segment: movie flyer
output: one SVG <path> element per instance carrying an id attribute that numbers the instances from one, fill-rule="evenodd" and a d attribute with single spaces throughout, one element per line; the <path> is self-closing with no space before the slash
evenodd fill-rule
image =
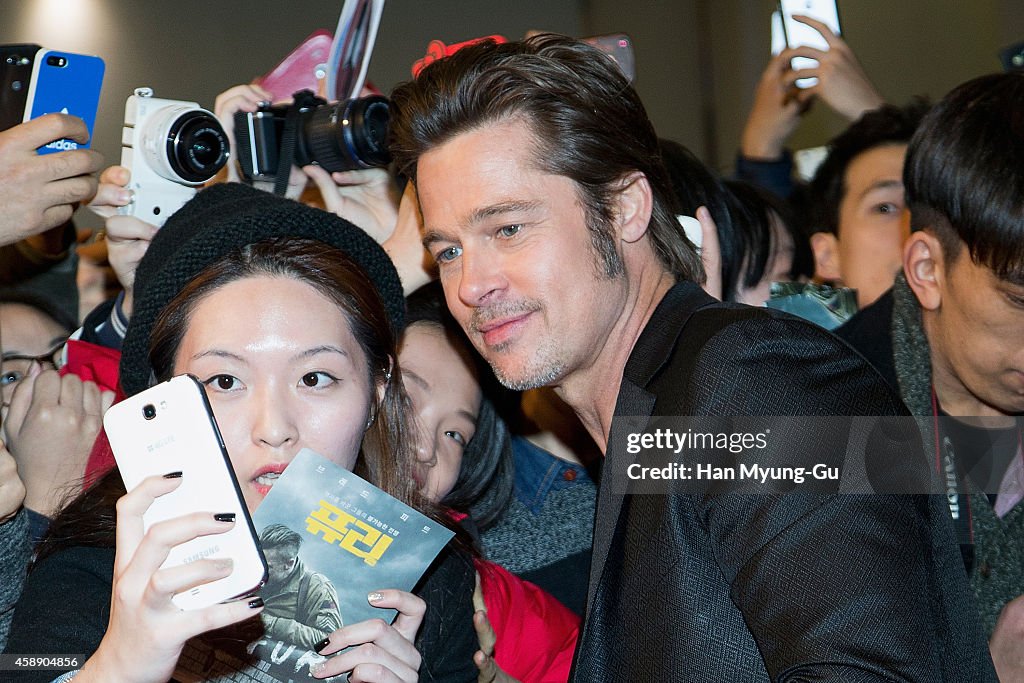
<path id="1" fill-rule="evenodd" d="M 187 643 L 174 678 L 182 683 L 205 681 L 248 683 L 287 683 L 313 680 L 309 669 L 324 660 L 313 647 L 338 627 L 373 618 L 394 619 L 396 612 L 372 607 L 367 601 L 367 593 L 384 588 L 411 589 L 454 533 L 370 484 L 310 450 L 304 448 L 282 474 L 252 518 L 268 565 L 268 581 L 259 593 L 266 605 L 259 619 L 251 619 L 243 625 L 208 633 Z"/>

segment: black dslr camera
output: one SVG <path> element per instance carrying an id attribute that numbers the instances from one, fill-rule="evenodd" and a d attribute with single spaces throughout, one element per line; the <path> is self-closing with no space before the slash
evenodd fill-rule
<path id="1" fill-rule="evenodd" d="M 307 90 L 296 93 L 292 104 L 263 107 L 254 112 L 236 112 L 235 117 L 235 134 L 237 154 L 244 175 L 250 179 L 274 179 L 282 163 L 281 154 L 291 148 L 291 159 L 282 160 L 285 173 L 292 163 L 299 167 L 315 163 L 329 172 L 334 172 L 386 166 L 390 161 L 387 143 L 389 112 L 387 98 L 372 96 L 329 104 Z M 292 141 L 285 140 L 289 119 L 291 119 Z"/>

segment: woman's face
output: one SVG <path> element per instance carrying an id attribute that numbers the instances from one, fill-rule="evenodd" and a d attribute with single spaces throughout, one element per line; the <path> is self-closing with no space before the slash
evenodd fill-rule
<path id="1" fill-rule="evenodd" d="M 442 500 L 453 488 L 461 468 L 464 446 L 474 437 L 481 401 L 481 389 L 470 364 L 449 340 L 440 328 L 431 324 L 418 323 L 409 327 L 404 334 L 399 353 L 399 361 L 407 392 L 412 402 L 416 429 L 416 461 L 413 470 L 417 485 L 423 495 L 435 502 Z"/>
<path id="2" fill-rule="evenodd" d="M 255 510 L 295 455 L 306 446 L 349 470 L 354 466 L 370 412 L 372 392 L 368 375 L 366 357 L 352 333 L 348 319 L 336 304 L 306 283 L 286 277 L 254 276 L 229 283 L 201 300 L 194 309 L 175 360 L 174 374 L 191 373 L 203 381 L 250 513 Z"/>
<path id="3" fill-rule="evenodd" d="M 21 303 L 0 303 L 0 326 L 3 330 L 2 349 L 2 371 L 0 375 L 0 389 L 3 405 L 8 407 L 16 387 L 29 372 L 33 363 L 40 363 L 43 370 L 57 369 L 56 360 L 60 346 L 67 340 L 68 333 L 60 324 L 38 309 Z"/>

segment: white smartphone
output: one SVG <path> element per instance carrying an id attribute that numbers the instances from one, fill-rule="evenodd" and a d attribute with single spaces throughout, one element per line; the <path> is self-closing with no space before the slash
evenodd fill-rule
<path id="1" fill-rule="evenodd" d="M 104 415 L 104 426 L 125 487 L 130 491 L 148 476 L 181 471 L 182 482 L 179 488 L 155 500 L 143 517 L 145 529 L 158 522 L 196 511 L 235 514 L 235 526 L 226 533 L 200 537 L 174 547 L 161 568 L 186 564 L 199 559 L 231 558 L 234 564 L 232 575 L 175 595 L 172 600 L 180 609 L 197 609 L 251 593 L 266 581 L 267 565 L 202 384 L 192 375 L 180 375 L 112 406 Z"/>
<path id="2" fill-rule="evenodd" d="M 793 15 L 803 15 L 819 20 L 836 34 L 841 34 L 836 0 L 778 0 L 787 47 L 807 46 L 828 51 L 828 44 L 819 32 L 807 25 L 794 20 Z M 791 61 L 792 69 L 797 70 L 817 67 L 817 61 L 809 58 L 797 57 Z M 817 78 L 803 78 L 796 81 L 797 87 L 806 88 L 817 84 Z"/>
<path id="3" fill-rule="evenodd" d="M 783 26 L 782 18 L 780 12 L 777 10 L 772 12 L 771 17 L 771 52 L 772 56 L 778 55 L 787 47 L 785 30 Z"/>

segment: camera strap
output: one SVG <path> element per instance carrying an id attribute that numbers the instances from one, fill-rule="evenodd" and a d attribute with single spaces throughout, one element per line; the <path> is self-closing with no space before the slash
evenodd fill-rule
<path id="1" fill-rule="evenodd" d="M 321 100 L 315 96 L 313 92 L 307 89 L 296 92 L 293 96 L 293 104 L 287 109 L 280 145 L 278 159 L 278 171 L 275 178 L 274 193 L 281 196 L 285 195 L 288 187 L 291 169 L 295 155 L 295 150 L 298 138 L 301 112 L 316 106 Z"/>

